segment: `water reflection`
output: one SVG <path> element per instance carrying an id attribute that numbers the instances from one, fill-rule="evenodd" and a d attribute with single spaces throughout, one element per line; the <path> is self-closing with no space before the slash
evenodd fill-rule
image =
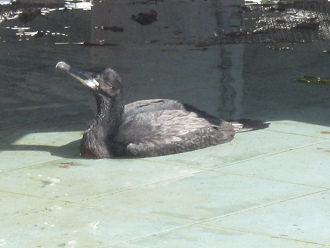
<path id="1" fill-rule="evenodd" d="M 194 105 L 215 115 L 228 119 L 259 117 L 265 120 L 288 118 L 287 105 L 293 104 L 290 97 L 291 91 L 305 99 L 316 99 L 321 96 L 316 88 L 311 89 L 314 95 L 289 81 L 309 74 L 326 79 L 329 63 L 323 50 L 327 50 L 326 43 L 291 45 L 272 44 L 270 50 L 263 45 L 231 44 L 220 44 L 222 35 L 239 31 L 245 21 L 242 9 L 242 1 L 220 1 L 216 0 L 202 1 L 130 1 L 94 1 L 93 9 L 89 10 L 90 3 L 86 2 L 56 6 L 34 6 L 36 17 L 24 23 L 17 17 L 24 9 L 14 6 L 2 8 L 0 47 L 0 70 L 1 80 L 0 95 L 4 103 L 0 108 L 1 113 L 20 109 L 21 105 L 33 107 L 34 111 L 40 106 L 54 106 L 70 103 L 88 105 L 89 94 L 72 80 L 54 71 L 54 65 L 59 61 L 64 60 L 81 67 L 100 66 L 111 66 L 118 71 L 124 81 L 127 101 L 151 98 L 174 98 Z M 41 115 L 35 114 L 30 121 L 41 120 L 49 114 L 52 118 L 63 114 L 51 107 L 49 113 L 43 110 Z M 1 124 L 7 127 L 18 122 L 13 114 L 6 119 L 1 119 Z M 272 95 L 273 106 L 267 105 L 269 92 L 277 92 L 277 96 Z M 293 118 L 316 122 L 307 116 L 299 115 Z M 268 111 L 264 110 L 259 106 L 267 106 Z M 277 47 L 291 47 L 287 49 L 277 49 Z M 69 107 L 66 113 L 71 113 Z M 303 63 L 308 60 L 308 65 Z M 22 117 L 22 122 L 27 121 Z M 322 119 L 321 123 L 327 122 Z"/>
<path id="2" fill-rule="evenodd" d="M 221 59 L 222 63 L 220 67 L 223 73 L 223 76 L 220 82 L 222 86 L 222 93 L 220 97 L 221 103 L 219 110 L 220 116 L 225 116 L 227 119 L 236 120 L 240 118 L 242 114 L 242 108 L 241 104 L 243 96 L 243 87 L 244 83 L 243 76 L 243 65 L 244 45 L 237 45 L 235 46 L 229 46 L 221 49 Z"/>

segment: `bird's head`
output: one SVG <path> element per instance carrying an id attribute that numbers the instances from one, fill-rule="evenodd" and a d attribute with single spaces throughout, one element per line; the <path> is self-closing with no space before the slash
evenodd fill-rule
<path id="1" fill-rule="evenodd" d="M 114 98 L 121 94 L 123 88 L 121 80 L 119 76 L 115 71 L 110 68 L 97 68 L 89 70 L 84 70 L 73 67 L 64 62 L 57 62 L 56 68 L 66 71 L 69 74 L 77 79 L 90 89 L 92 90 L 94 94 L 108 98 Z"/>

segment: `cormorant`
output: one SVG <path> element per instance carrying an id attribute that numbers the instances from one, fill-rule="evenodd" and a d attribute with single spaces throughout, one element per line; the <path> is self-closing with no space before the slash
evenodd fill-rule
<path id="1" fill-rule="evenodd" d="M 103 70 L 86 71 L 75 68 L 63 62 L 58 62 L 56 67 L 65 71 L 80 81 L 91 90 L 96 100 L 97 108 L 97 114 L 93 122 L 85 132 L 82 138 L 80 146 L 80 151 L 82 156 L 92 158 L 109 158 L 118 156 L 131 157 L 145 157 L 165 155 L 185 152 L 216 145 L 231 141 L 234 137 L 236 128 L 241 128 L 241 125 L 234 125 L 219 118 L 210 115 L 192 106 L 175 100 L 161 99 L 141 100 L 124 105 L 123 88 L 121 79 L 117 73 L 111 68 L 101 69 Z"/>

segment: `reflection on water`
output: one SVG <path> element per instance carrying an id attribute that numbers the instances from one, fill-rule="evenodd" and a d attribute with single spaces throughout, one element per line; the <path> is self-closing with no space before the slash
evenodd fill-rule
<path id="1" fill-rule="evenodd" d="M 327 43 L 284 44 L 288 49 L 279 49 L 283 44 L 223 44 L 219 43 L 221 35 L 234 33 L 243 26 L 245 13 L 241 13 L 243 1 L 210 0 L 206 1 L 138 1 L 128 0 L 124 1 L 94 1 L 93 7 L 87 2 L 40 6 L 36 5 L 1 7 L 0 72 L 1 77 L 0 96 L 2 101 L 0 112 L 7 118 L 2 118 L 1 125 L 10 126 L 18 117 L 13 111 L 18 108 L 21 112 L 39 109 L 41 113 L 33 115 L 34 120 L 41 118 L 53 118 L 64 113 L 87 111 L 85 107 L 93 100 L 88 91 L 72 79 L 56 71 L 54 67 L 59 60 L 81 67 L 102 66 L 112 66 L 123 78 L 127 101 L 151 98 L 170 98 L 184 101 L 225 119 L 258 118 L 266 121 L 280 119 L 291 119 L 322 124 L 328 123 L 328 117 L 314 110 L 318 102 L 324 100 L 327 90 L 295 83 L 293 79 L 307 75 L 328 78 L 329 59 L 323 50 L 329 49 Z M 293 114 L 288 106 L 296 110 Z"/>
<path id="2" fill-rule="evenodd" d="M 221 116 L 225 116 L 229 119 L 235 120 L 240 118 L 242 113 L 242 108 L 241 103 L 243 95 L 243 89 L 244 81 L 242 76 L 243 72 L 243 63 L 244 45 L 237 45 L 233 47 L 228 45 L 226 48 L 221 49 L 221 61 L 223 61 L 221 66 L 223 74 L 223 76 L 220 82 L 222 86 L 222 94 L 220 98 L 222 102 L 219 109 Z"/>

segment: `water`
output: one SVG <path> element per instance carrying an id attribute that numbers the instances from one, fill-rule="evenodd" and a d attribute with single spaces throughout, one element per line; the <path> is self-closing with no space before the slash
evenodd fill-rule
<path id="1" fill-rule="evenodd" d="M 0 93 L 1 101 L 0 112 L 2 116 L 0 123 L 3 128 L 56 118 L 65 114 L 85 112 L 87 116 L 92 116 L 91 108 L 93 101 L 89 91 L 73 79 L 55 70 L 55 66 L 58 61 L 64 61 L 79 67 L 112 66 L 123 78 L 127 102 L 140 99 L 157 98 L 166 98 L 177 99 L 194 105 L 212 114 L 228 119 L 252 118 L 267 121 L 288 119 L 324 125 L 329 125 L 329 86 L 304 85 L 294 80 L 306 75 L 328 78 L 329 54 L 322 51 L 329 49 L 328 42 L 292 44 L 223 44 L 215 43 L 219 30 L 229 30 L 237 28 L 241 20 L 233 5 L 242 2 L 213 1 L 177 2 L 133 1 L 128 4 L 123 2 L 110 3 L 106 2 L 95 3 L 91 10 L 89 3 L 53 8 L 42 8 L 31 20 L 24 23 L 16 17 L 22 10 L 8 12 L 12 18 L 3 19 L 0 25 L 1 30 L 0 45 L 0 70 L 1 80 Z M 158 13 L 157 20 L 147 25 L 141 25 L 130 17 L 143 13 L 150 13 L 150 9 Z M 280 50 L 281 46 L 289 49 Z"/>

